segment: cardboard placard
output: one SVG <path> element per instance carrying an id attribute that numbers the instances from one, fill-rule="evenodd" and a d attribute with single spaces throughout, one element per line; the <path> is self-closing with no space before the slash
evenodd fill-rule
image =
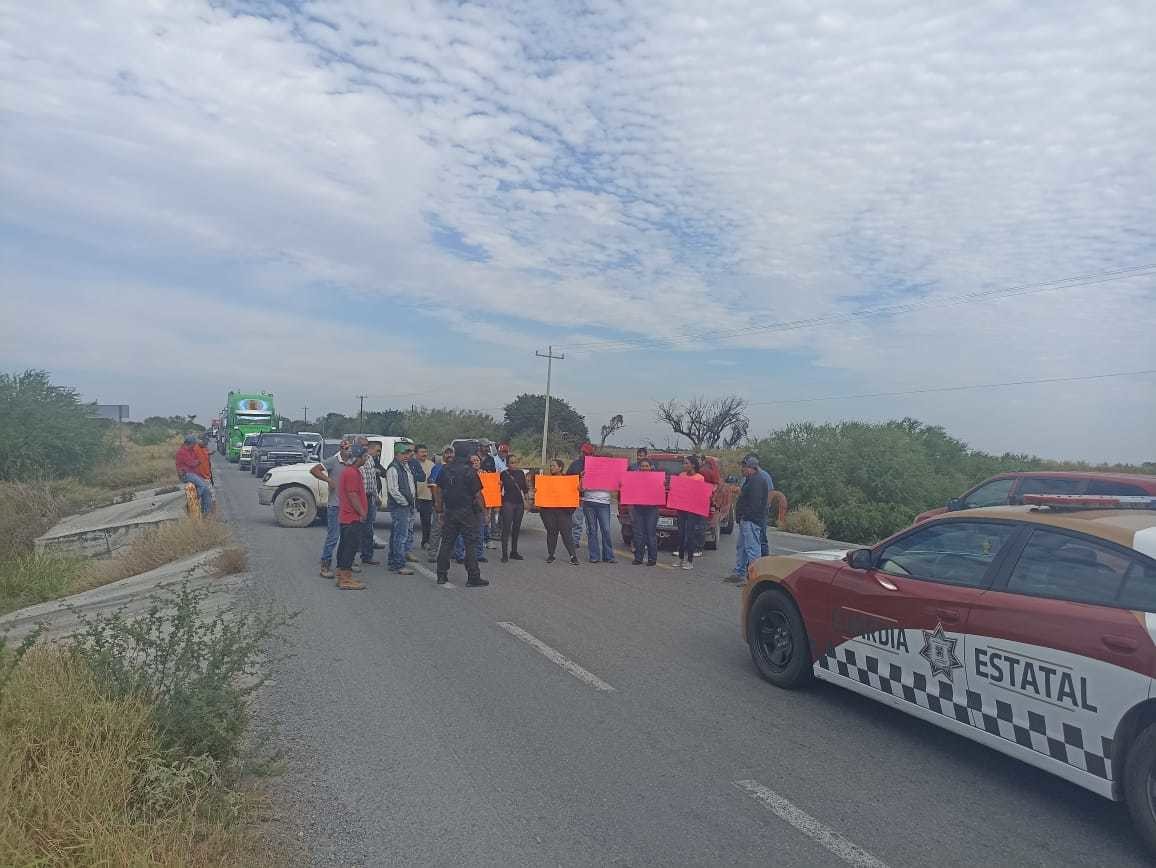
<path id="1" fill-rule="evenodd" d="M 496 472 L 479 472 L 478 474 L 482 484 L 482 492 L 484 501 L 486 508 L 500 508 L 502 504 L 502 496 L 500 480 L 500 474 Z"/>
<path id="2" fill-rule="evenodd" d="M 715 486 L 708 482 L 693 479 L 683 475 L 677 475 L 670 478 L 670 486 L 666 506 L 670 508 L 687 512 L 704 517 L 709 516 L 711 496 L 714 490 Z"/>
<path id="3" fill-rule="evenodd" d="M 584 469 L 582 477 L 582 490 L 618 491 L 622 476 L 627 472 L 628 462 L 627 458 L 614 458 L 591 456 L 587 456 L 584 461 Z"/>
<path id="4" fill-rule="evenodd" d="M 535 492 L 534 503 L 537 508 L 577 508 L 579 504 L 579 477 L 575 475 L 562 475 L 554 476 L 542 474 L 538 474 L 534 480 Z"/>
<path id="5" fill-rule="evenodd" d="M 620 503 L 624 505 L 655 506 L 663 506 L 666 502 L 666 474 L 662 471 L 629 471 L 623 474 L 620 491 Z"/>

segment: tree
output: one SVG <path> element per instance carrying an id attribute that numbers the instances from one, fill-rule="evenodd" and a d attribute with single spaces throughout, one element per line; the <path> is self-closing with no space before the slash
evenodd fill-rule
<path id="1" fill-rule="evenodd" d="M 607 439 L 613 434 L 624 427 L 624 417 L 620 414 L 611 417 L 607 424 L 601 426 L 600 431 L 600 448 L 605 446 Z"/>
<path id="2" fill-rule="evenodd" d="M 111 457 L 116 448 L 110 439 L 108 426 L 96 416 L 94 405 L 82 403 L 75 389 L 51 384 L 48 372 L 41 370 L 28 370 L 14 375 L 0 374 L 0 440 L 5 446 L 0 452 L 0 480 L 27 480 L 82 475 L 97 464 Z"/>
<path id="3" fill-rule="evenodd" d="M 471 410 L 418 407 L 405 414 L 405 433 L 417 443 L 424 443 L 433 451 L 439 451 L 455 439 L 481 438 L 495 440 L 502 435 L 501 425 L 490 414 Z"/>
<path id="4" fill-rule="evenodd" d="M 746 438 L 749 430 L 749 420 L 745 413 L 746 400 L 738 396 L 733 395 L 710 400 L 697 396 L 686 404 L 673 400 L 656 405 L 656 420 L 669 426 L 674 433 L 687 438 L 696 452 L 704 448 L 734 448 Z"/>
<path id="5" fill-rule="evenodd" d="M 521 435 L 541 435 L 545 410 L 545 395 L 521 394 L 505 407 L 504 435 L 509 439 Z M 577 413 L 566 400 L 551 395 L 550 414 L 550 433 L 551 439 L 557 431 L 567 440 L 576 440 L 580 442 L 589 439 L 589 434 L 584 417 Z"/>

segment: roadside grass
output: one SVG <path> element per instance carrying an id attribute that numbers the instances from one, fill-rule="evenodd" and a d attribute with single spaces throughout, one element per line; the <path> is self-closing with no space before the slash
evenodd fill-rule
<path id="1" fill-rule="evenodd" d="M 233 537 L 225 524 L 213 518 L 190 517 L 179 521 L 169 522 L 147 531 L 107 559 L 90 561 L 82 574 L 74 584 L 75 590 L 84 590 L 143 573 L 164 565 L 213 548 L 231 546 Z"/>
<path id="2" fill-rule="evenodd" d="M 255 833 L 253 819 L 259 803 L 228 785 L 221 767 L 211 756 L 166 756 L 154 707 L 145 696 L 120 695 L 104 686 L 85 660 L 59 648 L 38 648 L 24 656 L 0 694 L 0 849 L 5 865 L 36 865 L 265 866 L 281 861 Z"/>
<path id="3" fill-rule="evenodd" d="M 827 527 L 816 510 L 809 506 L 804 505 L 788 510 L 781 529 L 787 532 L 813 537 L 822 538 L 827 537 Z"/>
<path id="4" fill-rule="evenodd" d="M 86 561 L 31 553 L 17 556 L 0 562 L 0 614 L 66 596 L 76 591 L 78 582 L 85 573 L 87 566 Z"/>

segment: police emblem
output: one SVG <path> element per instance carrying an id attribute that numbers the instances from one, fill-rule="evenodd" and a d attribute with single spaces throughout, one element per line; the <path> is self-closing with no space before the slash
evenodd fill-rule
<path id="1" fill-rule="evenodd" d="M 962 668 L 962 664 L 956 655 L 955 651 L 959 638 L 949 638 L 945 633 L 941 622 L 937 622 L 936 628 L 932 631 L 923 630 L 924 645 L 919 654 L 926 659 L 931 668 L 932 677 L 945 677 L 950 681 L 953 677 L 953 669 Z"/>

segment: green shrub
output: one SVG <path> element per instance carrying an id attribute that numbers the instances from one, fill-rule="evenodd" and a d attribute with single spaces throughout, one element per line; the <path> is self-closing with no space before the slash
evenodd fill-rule
<path id="1" fill-rule="evenodd" d="M 175 759 L 208 756 L 224 767 L 238 758 L 246 723 L 246 698 L 265 681 L 260 669 L 268 643 L 278 638 L 293 616 L 274 608 L 254 613 L 229 607 L 211 617 L 206 614 L 211 588 L 193 588 L 186 581 L 169 593 L 155 597 L 147 612 L 130 618 L 124 610 L 92 617 L 79 616 L 85 629 L 70 641 L 73 655 L 87 664 L 100 688 L 112 697 L 139 697 L 151 705 L 163 755 Z"/>
<path id="2" fill-rule="evenodd" d="M 38 480 L 80 474 L 106 460 L 115 452 L 115 444 L 109 436 L 109 424 L 96 417 L 93 405 L 81 403 L 77 392 L 71 388 L 53 385 L 46 371 L 28 370 L 18 374 L 0 374 L 0 442 L 5 446 L 0 452 L 0 480 Z"/>
<path id="3" fill-rule="evenodd" d="M 85 569 L 85 563 L 79 559 L 34 553 L 17 556 L 9 560 L 0 560 L 0 613 L 10 612 L 24 607 L 59 598 L 71 593 L 75 582 Z"/>
<path id="4" fill-rule="evenodd" d="M 823 538 L 827 536 L 827 527 L 814 509 L 809 506 L 801 506 L 790 510 L 786 515 L 782 529 L 787 532 L 808 536 Z"/>

